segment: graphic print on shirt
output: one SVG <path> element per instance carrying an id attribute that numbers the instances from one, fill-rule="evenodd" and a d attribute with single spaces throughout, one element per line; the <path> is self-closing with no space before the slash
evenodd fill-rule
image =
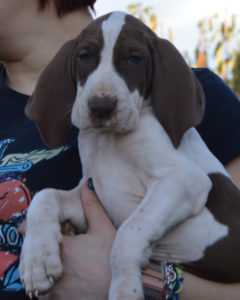
<path id="1" fill-rule="evenodd" d="M 31 201 L 33 195 L 26 185 L 26 179 L 23 174 L 41 161 L 53 158 L 61 152 L 67 150 L 67 145 L 55 150 L 42 149 L 44 150 L 36 150 L 26 153 L 10 154 L 6 155 L 9 144 L 14 143 L 15 139 L 6 139 L 0 142 L 0 263 L 0 290 L 11 291 L 16 291 L 22 289 L 22 285 L 20 281 L 20 277 L 18 271 L 19 257 L 23 240 L 22 235 L 18 233 L 17 229 L 25 218 L 27 209 Z"/>

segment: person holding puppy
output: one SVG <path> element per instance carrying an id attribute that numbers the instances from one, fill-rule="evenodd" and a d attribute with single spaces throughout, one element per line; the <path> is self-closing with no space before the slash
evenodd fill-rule
<path id="1" fill-rule="evenodd" d="M 0 169 L 0 216 L 1 227 L 0 242 L 1 277 L 0 299 L 27 299 L 17 270 L 23 236 L 17 231 L 23 220 L 34 193 L 46 187 L 69 189 L 73 188 L 81 178 L 81 166 L 79 161 L 76 137 L 78 132 L 73 127 L 64 147 L 56 150 L 50 150 L 43 144 L 35 126 L 24 114 L 24 109 L 28 96 L 33 92 L 40 74 L 59 49 L 66 41 L 75 37 L 93 20 L 89 9 L 93 9 L 95 0 L 17 0 L 2 0 L 0 6 L 0 60 L 4 63 L 0 65 Z M 108 290 L 111 277 L 109 262 L 110 253 L 115 234 L 115 229 L 107 217 L 95 194 L 89 180 L 89 188 L 86 183 L 83 188 L 81 197 L 89 225 L 87 233 L 83 235 L 65 237 L 62 250 L 64 266 L 64 274 L 48 295 L 38 297 L 42 299 L 107 299 Z M 240 117 L 240 105 L 235 95 L 217 76 L 207 70 L 193 70 L 202 84 L 206 95 L 207 101 L 205 117 L 198 129 L 214 154 L 226 165 L 235 182 L 240 184 L 239 174 L 240 170 L 240 147 L 238 130 Z M 180 299 L 231 299 L 236 299 L 240 289 L 240 284 L 229 285 L 210 282 L 184 272 L 184 286 Z M 223 105 L 226 113 L 225 121 L 222 120 L 223 112 Z M 216 127 L 221 125 L 223 127 L 216 133 Z"/>

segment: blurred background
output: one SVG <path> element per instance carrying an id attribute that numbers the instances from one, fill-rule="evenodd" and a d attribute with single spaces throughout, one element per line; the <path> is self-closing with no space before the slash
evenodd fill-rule
<path id="1" fill-rule="evenodd" d="M 141 0 L 137 2 L 133 0 L 123 0 L 119 1 L 115 0 L 98 0 L 95 7 L 96 11 L 95 17 L 98 17 L 109 12 L 119 10 L 127 12 L 139 18 L 161 37 L 169 39 L 177 48 L 185 58 L 190 67 L 207 67 L 222 77 L 224 81 L 231 86 L 240 98 L 240 0 Z"/>

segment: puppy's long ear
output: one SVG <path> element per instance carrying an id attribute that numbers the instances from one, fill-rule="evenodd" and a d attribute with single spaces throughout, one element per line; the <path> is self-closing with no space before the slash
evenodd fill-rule
<path id="1" fill-rule="evenodd" d="M 153 69 L 154 71 L 152 85 L 152 98 L 153 108 L 156 116 L 170 137 L 174 146 L 178 147 L 183 134 L 188 129 L 193 126 L 196 126 L 201 120 L 203 116 L 205 104 L 205 98 L 200 84 L 194 74 L 188 66 L 181 55 L 173 45 L 169 41 L 159 38 L 156 42 L 154 50 Z"/>
<path id="2" fill-rule="evenodd" d="M 26 115 L 35 122 L 39 130 L 41 136 L 43 140 L 49 147 L 54 148 L 61 146 L 64 142 L 66 138 L 71 125 L 70 116 L 72 107 L 76 94 L 76 89 L 75 76 L 73 73 L 73 64 L 72 59 L 75 40 L 72 40 L 65 43 L 53 59 L 47 66 L 42 73 L 39 79 L 35 90 L 33 94 L 29 99 L 25 111 Z"/>

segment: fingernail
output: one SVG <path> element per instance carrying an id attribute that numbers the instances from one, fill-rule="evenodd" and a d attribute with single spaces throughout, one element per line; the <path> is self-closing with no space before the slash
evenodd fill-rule
<path id="1" fill-rule="evenodd" d="M 89 178 L 88 181 L 88 187 L 91 191 L 95 191 L 92 178 Z"/>

